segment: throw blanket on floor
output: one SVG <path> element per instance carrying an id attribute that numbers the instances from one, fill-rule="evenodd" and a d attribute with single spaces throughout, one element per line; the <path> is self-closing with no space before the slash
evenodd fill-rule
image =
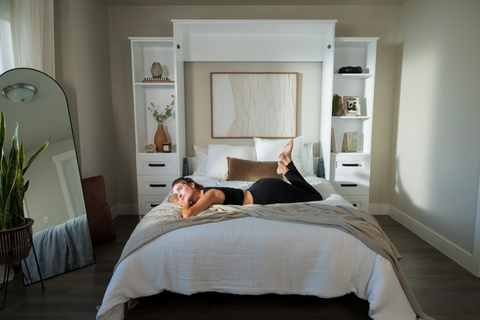
<path id="1" fill-rule="evenodd" d="M 188 218 L 181 218 L 179 208 L 170 206 L 152 210 L 148 215 L 143 218 L 132 234 L 124 249 L 117 265 L 137 249 L 164 234 L 176 229 L 208 223 L 212 223 L 247 217 L 253 217 L 284 222 L 301 223 L 326 227 L 337 228 L 354 236 L 375 252 L 390 261 L 395 272 L 413 309 L 419 317 L 425 320 L 434 320 L 421 310 L 404 274 L 399 262 L 401 257 L 374 217 L 364 212 L 351 207 L 333 206 L 312 202 L 305 203 L 237 206 L 215 205 L 196 216 Z"/>

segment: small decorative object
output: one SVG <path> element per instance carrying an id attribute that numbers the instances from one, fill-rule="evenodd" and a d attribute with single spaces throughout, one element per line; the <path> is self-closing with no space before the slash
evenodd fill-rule
<path id="1" fill-rule="evenodd" d="M 332 106 L 332 115 L 335 116 L 343 116 L 344 112 L 343 113 L 342 102 L 342 97 L 336 93 L 333 95 Z"/>
<path id="2" fill-rule="evenodd" d="M 168 153 L 172 152 L 172 144 L 169 142 L 163 142 L 162 145 L 162 150 L 164 153 Z"/>
<path id="3" fill-rule="evenodd" d="M 357 132 L 345 132 L 343 136 L 342 147 L 342 152 L 356 152 L 357 150 Z"/>
<path id="4" fill-rule="evenodd" d="M 151 69 L 151 73 L 153 78 L 157 79 L 161 78 L 163 73 L 163 69 L 160 63 L 158 62 L 153 62 Z"/>
<path id="5" fill-rule="evenodd" d="M 344 115 L 349 116 L 360 116 L 361 114 L 360 98 L 357 96 L 344 96 L 343 99 Z"/>
<path id="6" fill-rule="evenodd" d="M 168 78 L 144 78 L 142 81 L 142 83 L 173 83 L 173 81 Z"/>
<path id="7" fill-rule="evenodd" d="M 149 145 L 145 146 L 145 149 L 147 153 L 154 153 L 156 152 L 156 148 L 155 144 L 147 144 Z"/>
<path id="8" fill-rule="evenodd" d="M 151 107 L 148 107 L 157 123 L 158 124 L 157 131 L 155 134 L 154 141 L 158 152 L 162 152 L 162 146 L 163 142 L 168 143 L 168 139 L 164 129 L 164 126 L 167 122 L 173 115 L 173 109 L 175 101 L 175 96 L 171 94 L 172 102 L 165 108 L 165 112 L 163 113 L 158 110 L 159 107 L 155 106 L 155 104 L 151 103 Z"/>
<path id="9" fill-rule="evenodd" d="M 337 152 L 336 149 L 336 143 L 334 129 L 332 126 L 331 131 L 331 151 L 332 153 L 336 153 Z"/>
<path id="10" fill-rule="evenodd" d="M 344 66 L 346 67 L 342 67 L 339 69 L 339 73 L 344 74 L 356 74 L 363 73 L 363 68 L 359 66 L 355 67 L 351 66 Z"/>
<path id="11" fill-rule="evenodd" d="M 162 124 L 158 124 L 157 130 L 154 137 L 154 143 L 158 152 L 162 152 L 162 147 L 163 143 L 168 142 L 168 138 L 165 131 L 164 127 Z"/>

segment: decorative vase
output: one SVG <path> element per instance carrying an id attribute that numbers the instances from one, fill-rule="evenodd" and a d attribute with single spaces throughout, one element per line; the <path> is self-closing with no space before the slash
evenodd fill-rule
<path id="1" fill-rule="evenodd" d="M 151 73 L 153 78 L 161 78 L 163 73 L 163 69 L 160 63 L 158 62 L 153 62 L 151 69 Z"/>
<path id="2" fill-rule="evenodd" d="M 157 130 L 154 137 L 154 143 L 156 147 L 158 152 L 162 152 L 162 147 L 163 143 L 167 143 L 168 141 L 168 139 L 166 133 L 162 124 L 158 124 Z"/>
<path id="3" fill-rule="evenodd" d="M 26 223 L 21 226 L 5 230 L 0 230 L 0 265 L 12 263 L 17 262 L 23 260 L 27 258 L 30 252 L 32 245 L 32 227 L 34 220 L 26 217 Z"/>
<path id="4" fill-rule="evenodd" d="M 336 112 L 332 115 L 337 116 L 343 116 L 344 114 L 344 112 L 342 104 L 342 97 L 334 97 L 333 105 L 338 107 L 337 108 Z"/>

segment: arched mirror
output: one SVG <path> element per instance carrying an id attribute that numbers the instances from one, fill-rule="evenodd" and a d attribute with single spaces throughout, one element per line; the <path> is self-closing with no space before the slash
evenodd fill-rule
<path id="1" fill-rule="evenodd" d="M 25 215 L 34 220 L 33 231 L 33 242 L 39 265 L 38 271 L 32 250 L 22 265 L 24 273 L 31 277 L 24 277 L 25 284 L 40 281 L 40 276 L 45 279 L 95 263 L 93 248 L 89 230 L 78 165 L 67 99 L 63 90 L 57 82 L 45 73 L 30 68 L 18 68 L 7 71 L 0 76 L 0 90 L 18 84 L 27 84 L 36 88 L 36 93 L 29 102 L 15 102 L 4 96 L 0 95 L 0 108 L 5 114 L 7 130 L 7 139 L 11 139 L 17 121 L 19 127 L 19 138 L 24 144 L 28 159 L 50 136 L 50 145 L 35 160 L 24 176 L 30 183 L 24 199 Z"/>

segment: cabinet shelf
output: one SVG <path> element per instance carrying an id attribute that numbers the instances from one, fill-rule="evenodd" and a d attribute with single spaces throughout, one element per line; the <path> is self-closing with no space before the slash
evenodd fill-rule
<path id="1" fill-rule="evenodd" d="M 175 83 L 174 82 L 166 83 L 149 83 L 137 82 L 136 81 L 135 86 L 142 86 L 146 87 L 153 86 L 169 86 L 174 87 Z"/>
<path id="2" fill-rule="evenodd" d="M 339 73 L 335 73 L 334 76 L 336 78 L 341 78 L 348 79 L 346 78 L 353 79 L 365 79 L 369 78 L 373 76 L 374 75 L 370 73 L 352 74 L 347 74 Z"/>
<path id="3" fill-rule="evenodd" d="M 372 118 L 368 116 L 334 116 L 331 118 L 335 119 L 348 120 L 368 120 Z"/>

